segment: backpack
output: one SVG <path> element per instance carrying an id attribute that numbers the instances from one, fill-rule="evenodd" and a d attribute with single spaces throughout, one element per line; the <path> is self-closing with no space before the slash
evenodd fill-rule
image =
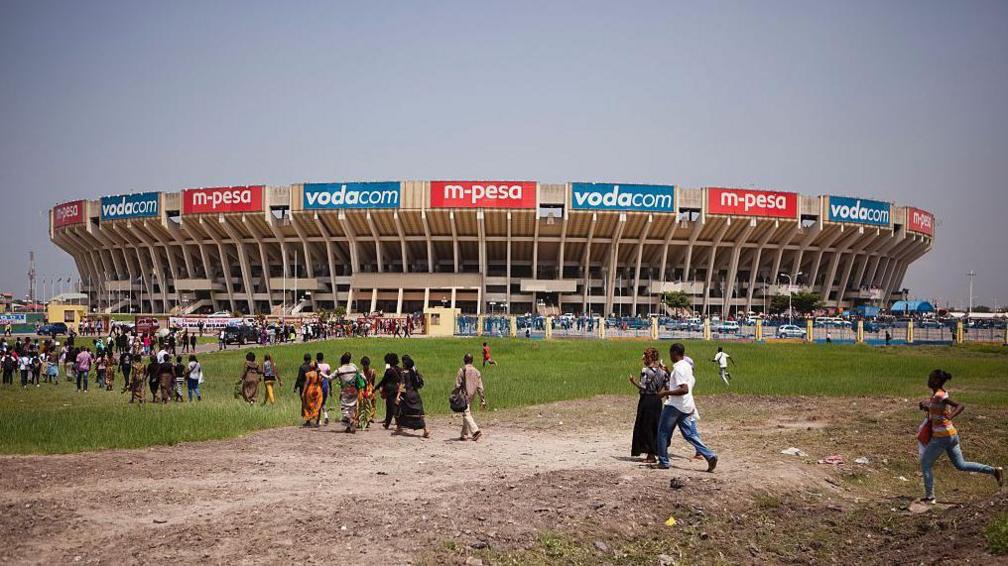
<path id="1" fill-rule="evenodd" d="M 450 409 L 456 413 L 463 413 L 469 408 L 469 401 L 466 395 L 466 375 L 463 369 L 463 378 L 461 384 L 453 390 L 449 398 Z"/>

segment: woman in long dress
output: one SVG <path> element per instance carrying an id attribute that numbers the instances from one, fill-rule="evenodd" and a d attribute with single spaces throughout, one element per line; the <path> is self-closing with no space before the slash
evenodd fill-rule
<path id="1" fill-rule="evenodd" d="M 429 438 L 430 434 L 426 424 L 423 403 L 419 391 L 424 385 L 423 377 L 416 368 L 413 360 L 408 355 L 404 355 L 402 359 L 403 363 L 402 382 L 399 389 L 398 400 L 398 416 L 396 433 L 401 433 L 403 427 L 413 430 L 423 430 L 423 438 Z"/>
<path id="2" fill-rule="evenodd" d="M 660 364 L 658 351 L 651 346 L 645 350 L 643 357 L 643 364 L 638 381 L 632 375 L 628 377 L 628 381 L 638 389 L 639 397 L 632 439 L 631 454 L 634 458 L 645 454 L 645 462 L 651 463 L 656 461 L 658 424 L 662 409 L 662 399 L 657 393 L 667 386 L 669 375 L 665 368 Z"/>
<path id="3" fill-rule="evenodd" d="M 311 362 L 309 370 L 305 372 L 305 380 L 301 395 L 302 401 L 302 417 L 305 421 L 303 426 L 307 427 L 310 426 L 320 427 L 319 423 L 322 401 L 322 395 L 321 378 L 317 370 L 317 363 Z"/>
<path id="4" fill-rule="evenodd" d="M 370 361 L 369 357 L 365 356 L 361 358 L 361 374 L 363 378 L 363 387 L 358 389 L 357 413 L 357 428 L 367 430 L 374 418 L 376 410 L 375 403 L 375 371 L 370 365 Z"/>
<path id="5" fill-rule="evenodd" d="M 147 374 L 147 369 L 143 362 L 142 356 L 138 355 L 133 355 L 130 376 L 131 403 L 135 402 L 140 403 L 144 403 L 145 399 L 145 381 Z"/>
<path id="6" fill-rule="evenodd" d="M 166 404 L 173 399 L 174 383 L 175 377 L 174 368 L 169 358 L 166 361 L 158 365 L 158 377 L 160 401 L 164 404 Z"/>
<path id="7" fill-rule="evenodd" d="M 398 423 L 398 411 L 397 398 L 402 378 L 402 370 L 398 367 L 399 361 L 398 355 L 394 353 L 387 353 L 384 358 L 387 368 L 383 378 L 377 386 L 385 403 L 386 412 L 383 424 L 383 428 L 388 429 L 394 418 Z"/>
<path id="8" fill-rule="evenodd" d="M 262 372 L 259 365 L 255 360 L 255 354 L 249 351 L 246 355 L 246 359 L 240 381 L 241 395 L 244 401 L 250 404 L 255 404 L 257 395 L 259 381 Z"/>
<path id="9" fill-rule="evenodd" d="M 336 370 L 335 379 L 340 392 L 339 398 L 341 413 L 341 422 L 346 426 L 345 433 L 356 433 L 358 402 L 358 385 L 357 381 L 360 376 L 358 368 L 351 361 L 352 357 L 350 353 L 344 353 L 340 358 L 340 367 Z"/>

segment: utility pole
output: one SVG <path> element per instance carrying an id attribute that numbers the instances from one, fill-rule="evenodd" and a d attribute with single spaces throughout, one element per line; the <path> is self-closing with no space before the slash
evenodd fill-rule
<path id="1" fill-rule="evenodd" d="M 970 316 L 972 312 L 973 302 L 974 280 L 976 275 L 975 271 L 972 270 L 966 274 L 969 278 L 969 292 L 968 307 L 967 316 Z"/>
<path id="2" fill-rule="evenodd" d="M 28 293 L 29 303 L 34 305 L 36 292 L 36 271 L 34 251 L 29 251 L 29 269 L 27 274 L 28 278 Z"/>

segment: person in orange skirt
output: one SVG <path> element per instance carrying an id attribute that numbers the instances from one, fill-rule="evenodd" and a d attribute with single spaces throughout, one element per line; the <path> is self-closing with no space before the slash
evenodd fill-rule
<path id="1" fill-rule="evenodd" d="M 319 427 L 323 394 L 322 391 L 321 378 L 318 371 L 316 362 L 311 362 L 310 368 L 305 374 L 305 380 L 302 392 L 302 417 L 305 421 L 303 426 L 306 427 L 312 426 Z"/>

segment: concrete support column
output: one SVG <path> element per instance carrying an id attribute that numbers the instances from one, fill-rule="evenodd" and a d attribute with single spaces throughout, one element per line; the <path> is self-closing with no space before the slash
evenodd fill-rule
<path id="1" fill-rule="evenodd" d="M 517 317 L 513 315 L 509 315 L 509 335 L 513 338 L 517 337 Z"/>
<path id="2" fill-rule="evenodd" d="M 477 323 L 476 336 L 483 336 L 485 317 L 484 315 L 477 315 Z"/>
<path id="3" fill-rule="evenodd" d="M 814 342 L 813 329 L 813 319 L 806 319 L 806 342 Z"/>
<path id="4" fill-rule="evenodd" d="M 957 320 L 956 324 L 955 339 L 955 344 L 962 344 L 964 341 L 964 326 L 962 320 Z"/>
<path id="5" fill-rule="evenodd" d="M 864 344 L 864 324 L 863 320 L 858 320 L 856 330 L 856 343 L 860 344 Z"/>
<path id="6" fill-rule="evenodd" d="M 908 320 L 907 324 L 906 333 L 906 342 L 911 345 L 914 341 L 914 325 L 912 320 Z"/>
<path id="7" fill-rule="evenodd" d="M 377 309 L 378 289 L 372 289 L 371 301 L 370 306 L 370 312 L 374 313 Z"/>
<path id="8" fill-rule="evenodd" d="M 404 291 L 401 287 L 398 290 L 396 314 L 401 316 L 402 312 L 402 307 L 404 295 Z"/>
<path id="9" fill-rule="evenodd" d="M 710 323 L 710 319 L 704 316 L 703 323 L 703 339 L 709 342 L 712 338 Z"/>
<path id="10" fill-rule="evenodd" d="M 429 287 L 424 289 L 424 306 L 423 308 L 425 309 L 430 307 L 430 289 Z"/>
<path id="11" fill-rule="evenodd" d="M 351 312 L 351 308 L 353 299 L 353 289 L 351 286 L 348 290 L 347 296 L 346 307 L 345 307 L 348 314 Z"/>
<path id="12" fill-rule="evenodd" d="M 652 340 L 658 340 L 658 318 L 654 316 L 650 317 L 650 327 L 650 335 Z"/>
<path id="13" fill-rule="evenodd" d="M 456 288 L 453 287 L 451 290 L 451 296 L 450 307 L 453 309 L 457 308 L 456 307 Z"/>
<path id="14" fill-rule="evenodd" d="M 763 341 L 763 326 L 762 319 L 757 319 L 756 323 L 755 332 L 755 341 L 759 342 Z"/>
<path id="15" fill-rule="evenodd" d="M 553 317 L 548 315 L 545 319 L 544 329 L 545 331 L 545 339 L 552 339 L 552 333 Z"/>

